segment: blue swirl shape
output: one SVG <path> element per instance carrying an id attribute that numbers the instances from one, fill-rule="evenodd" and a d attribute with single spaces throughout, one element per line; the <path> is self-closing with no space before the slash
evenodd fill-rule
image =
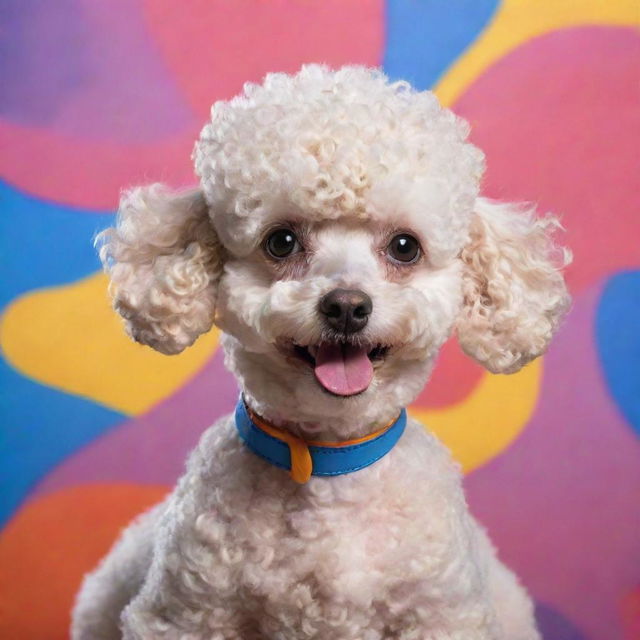
<path id="1" fill-rule="evenodd" d="M 595 327 L 597 347 L 606 383 L 621 412 L 636 432 L 640 435 L 640 271 L 629 271 L 617 274 L 608 280 L 605 286 L 598 306 Z"/>
<path id="2" fill-rule="evenodd" d="M 422 90 L 432 87 L 445 71 L 476 38 L 494 14 L 499 4 L 499 0 L 387 0 L 386 11 L 387 39 L 383 63 L 384 70 L 393 79 L 403 79 L 409 81 L 416 88 Z"/>
<path id="3" fill-rule="evenodd" d="M 40 384 L 17 372 L 4 359 L 0 359 L 0 503 L 0 525 L 6 521 L 37 481 L 55 465 L 111 427 L 127 419 L 124 415 L 98 405 L 92 401 L 67 394 Z M 92 242 L 94 234 L 112 223 L 115 217 L 112 213 L 96 214 L 39 200 L 23 194 L 0 181 L 0 251 L 2 271 L 0 279 L 0 307 L 4 307 L 16 297 L 37 288 L 59 285 L 85 277 L 100 268 Z"/>

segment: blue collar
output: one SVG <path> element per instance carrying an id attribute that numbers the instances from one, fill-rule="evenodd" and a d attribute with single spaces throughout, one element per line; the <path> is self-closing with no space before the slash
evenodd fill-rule
<path id="1" fill-rule="evenodd" d="M 403 433 L 406 425 L 406 410 L 402 410 L 394 422 L 371 436 L 345 443 L 323 443 L 307 442 L 289 433 L 273 427 L 256 416 L 249 410 L 241 396 L 235 409 L 235 424 L 241 439 L 252 452 L 276 466 L 288 470 L 295 481 L 302 483 L 308 481 L 310 475 L 319 476 L 330 476 L 346 474 L 365 468 L 380 459 L 392 449 Z"/>

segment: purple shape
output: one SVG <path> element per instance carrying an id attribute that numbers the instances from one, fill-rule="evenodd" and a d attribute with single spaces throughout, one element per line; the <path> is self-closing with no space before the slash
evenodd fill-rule
<path id="1" fill-rule="evenodd" d="M 544 640 L 587 640 L 585 636 L 571 623 L 551 607 L 540 603 L 536 603 L 535 611 L 535 615 L 539 630 Z"/>
<path id="2" fill-rule="evenodd" d="M 67 459 L 47 476 L 30 495 L 29 499 L 73 485 L 92 483 L 129 483 L 167 485 L 172 486 L 183 471 L 187 453 L 195 447 L 202 432 L 220 417 L 233 411 L 237 400 L 238 392 L 235 380 L 224 367 L 222 347 L 218 349 L 214 357 L 183 387 L 145 414 L 122 423 Z"/>
<path id="3" fill-rule="evenodd" d="M 0 99 L 0 114 L 22 124 L 45 124 L 49 122 L 70 94 L 87 82 L 90 74 L 88 61 L 83 54 L 84 26 L 76 0 L 58 0 L 56 4 L 40 0 L 8 0 L 3 3 L 1 15 L 3 37 L 0 41 L 0 79 L 3 89 Z"/>
<path id="4" fill-rule="evenodd" d="M 108 3 L 89 0 L 8 0 L 3 3 L 1 28 L 3 35 L 0 51 L 0 115 L 16 124 L 51 129 L 70 136 L 94 140 L 108 140 L 134 144 L 152 141 L 181 132 L 194 123 L 194 116 L 148 31 L 140 3 L 133 0 L 112 0 Z"/>
<path id="5" fill-rule="evenodd" d="M 615 640 L 623 637 L 619 608 L 620 601 L 635 585 L 640 574 L 640 512 L 638 508 L 640 492 L 640 445 L 606 392 L 594 345 L 594 317 L 603 286 L 590 287 L 581 295 L 567 321 L 545 358 L 541 393 L 536 411 L 522 436 L 503 454 L 469 476 L 466 481 L 468 498 L 473 511 L 489 530 L 505 562 L 513 568 L 537 598 L 551 605 L 569 619 L 574 621 L 594 640 Z"/>

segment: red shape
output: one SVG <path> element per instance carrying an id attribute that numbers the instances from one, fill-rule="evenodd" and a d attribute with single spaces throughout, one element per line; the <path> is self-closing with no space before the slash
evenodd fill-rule
<path id="1" fill-rule="evenodd" d="M 640 584 L 622 599 L 621 605 L 621 609 L 624 631 L 624 640 L 638 640 L 640 637 Z"/>
<path id="2" fill-rule="evenodd" d="M 253 0 L 192 0 L 186 12 L 182 0 L 167 0 L 161 3 L 146 0 L 145 7 L 148 23 L 163 50 L 164 57 L 189 98 L 196 112 L 207 118 L 212 98 L 228 98 L 238 93 L 246 81 L 259 82 L 266 73 L 274 71 L 296 72 L 303 63 L 318 62 L 335 67 L 350 63 L 376 66 L 380 64 L 383 47 L 384 6 L 382 0 L 325 0 L 318 2 L 303 0 L 278 0 L 270 2 L 257 2 Z"/>
<path id="3" fill-rule="evenodd" d="M 488 169 L 484 191 L 488 196 L 510 200 L 528 200 L 538 204 L 540 210 L 560 214 L 567 231 L 562 240 L 574 251 L 574 262 L 568 269 L 568 280 L 572 288 L 580 289 L 604 275 L 640 265 L 640 191 L 637 187 L 640 170 L 640 82 L 640 36 L 631 28 L 591 26 L 557 31 L 532 40 L 496 63 L 468 89 L 455 106 L 455 111 L 472 123 L 472 139 L 487 153 Z"/>
<path id="4" fill-rule="evenodd" d="M 381 0 L 331 0 L 315 3 L 298 0 L 270 2 L 203 0 L 190 3 L 188 12 L 179 0 L 169 0 L 162 3 L 146 3 L 147 19 L 162 51 L 164 62 L 170 66 L 202 122 L 196 122 L 177 135 L 160 139 L 154 144 L 128 144 L 86 140 L 45 130 L 0 123 L 0 174 L 9 182 L 32 195 L 88 209 L 107 209 L 116 206 L 120 189 L 142 182 L 162 181 L 178 186 L 195 182 L 189 155 L 213 101 L 235 95 L 246 81 L 259 80 L 268 70 L 296 71 L 303 62 L 325 62 L 334 66 L 352 63 L 374 66 L 379 64 L 383 45 L 383 8 Z"/>
<path id="5" fill-rule="evenodd" d="M 474 388 L 483 376 L 484 369 L 463 353 L 456 339 L 450 339 L 441 350 L 432 376 L 416 400 L 412 405 L 423 408 L 432 407 L 443 407 L 461 402 Z"/>
<path id="6" fill-rule="evenodd" d="M 89 485 L 70 488 L 27 503 L 10 522 L 0 536 L 0 600 L 3 604 L 0 619 L 0 638 L 40 638 L 50 640 L 66 640 L 69 634 L 70 614 L 74 600 L 84 574 L 93 569 L 107 552 L 122 528 L 138 514 L 161 500 L 167 491 L 165 487 L 122 485 Z"/>
<path id="7" fill-rule="evenodd" d="M 99 142 L 69 138 L 61 134 L 0 122 L 0 146 L 5 152 L 0 155 L 0 173 L 4 179 L 30 195 L 99 212 L 117 207 L 120 190 L 137 184 L 164 181 L 174 186 L 185 186 L 195 182 L 190 156 L 197 133 L 195 130 L 183 137 L 162 140 L 153 145 L 125 145 L 114 142 Z"/>

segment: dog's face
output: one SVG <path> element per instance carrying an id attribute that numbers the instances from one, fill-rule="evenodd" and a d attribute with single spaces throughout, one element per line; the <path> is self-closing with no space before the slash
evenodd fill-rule
<path id="1" fill-rule="evenodd" d="M 368 417 L 392 411 L 411 402 L 425 383 L 437 352 L 455 326 L 464 350 L 493 371 L 512 372 L 544 351 L 569 301 L 559 269 L 565 261 L 548 236 L 556 222 L 551 218 L 536 220 L 532 212 L 478 198 L 478 184 L 483 168 L 483 154 L 467 142 L 468 125 L 440 107 L 431 93 L 415 93 L 402 84 L 390 85 L 380 73 L 355 67 L 333 72 L 321 67 L 306 67 L 297 76 L 269 75 L 261 87 L 246 87 L 244 97 L 214 106 L 213 119 L 203 130 L 194 154 L 202 189 L 183 194 L 169 194 L 157 186 L 133 190 L 121 202 L 119 227 L 103 234 L 102 257 L 112 276 L 117 308 L 126 319 L 129 332 L 136 339 L 166 353 L 178 353 L 214 322 L 228 335 L 224 341 L 229 365 L 256 404 L 280 409 L 282 414 L 310 422 L 354 412 Z"/>
<path id="2" fill-rule="evenodd" d="M 250 387 L 254 377 L 261 388 L 269 387 L 272 397 L 278 388 L 304 406 L 322 406 L 324 411 L 341 412 L 348 398 L 364 405 L 381 395 L 388 397 L 390 391 L 405 398 L 425 383 L 426 367 L 449 334 L 462 303 L 461 282 L 462 262 L 455 258 L 442 265 L 432 264 L 423 230 L 392 225 L 384 220 L 328 220 L 309 222 L 302 218 L 285 217 L 256 230 L 256 243 L 249 254 L 240 258 L 228 257 L 219 287 L 215 322 L 235 340 L 236 357 L 243 351 L 246 364 L 237 372 Z"/>

